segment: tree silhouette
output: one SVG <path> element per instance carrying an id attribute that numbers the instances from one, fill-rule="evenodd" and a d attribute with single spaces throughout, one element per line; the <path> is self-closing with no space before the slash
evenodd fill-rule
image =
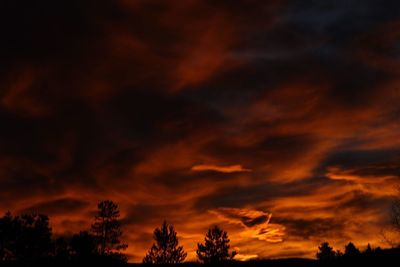
<path id="1" fill-rule="evenodd" d="M 316 255 L 317 259 L 321 260 L 322 261 L 329 261 L 335 259 L 336 255 L 335 251 L 333 249 L 329 244 L 328 242 L 323 242 L 318 248 L 319 250 Z"/>
<path id="2" fill-rule="evenodd" d="M 21 228 L 17 240 L 16 257 L 19 259 L 31 260 L 37 258 L 44 258 L 48 257 L 51 249 L 52 244 L 51 239 L 52 234 L 52 230 L 49 226 L 49 220 L 46 215 L 38 214 L 32 213 L 34 214 L 26 214 L 16 219 L 20 222 L 19 223 Z"/>
<path id="3" fill-rule="evenodd" d="M 205 241 L 204 245 L 199 243 L 198 244 L 198 248 L 196 252 L 199 260 L 205 263 L 216 263 L 228 260 L 233 258 L 236 254 L 234 251 L 230 256 L 229 251 L 230 246 L 229 243 L 230 241 L 227 233 L 217 226 L 213 226 L 215 227 L 209 229 L 205 237 Z"/>
<path id="4" fill-rule="evenodd" d="M 392 205 L 391 214 L 392 225 L 396 231 L 400 232 L 400 185 L 397 189 L 398 194 L 394 197 Z"/>
<path id="5" fill-rule="evenodd" d="M 178 238 L 177 237 L 177 233 L 174 228 L 173 225 L 169 225 L 165 220 L 161 227 L 154 230 L 154 234 L 153 236 L 155 241 L 151 248 L 143 259 L 143 263 L 148 264 L 175 264 L 180 263 L 184 261 L 187 255 L 184 251 L 182 246 L 179 246 Z"/>
<path id="6" fill-rule="evenodd" d="M 370 255 L 374 252 L 373 251 L 370 244 L 368 243 L 367 247 L 363 253 L 369 255 Z"/>
<path id="7" fill-rule="evenodd" d="M 3 261 L 11 259 L 14 257 L 13 253 L 16 240 L 16 233 L 14 228 L 15 222 L 14 218 L 13 217 L 10 212 L 8 212 L 1 218 L 0 219 L 0 261 Z"/>
<path id="8" fill-rule="evenodd" d="M 13 216 L 8 212 L 0 219 L 0 254 L 1 260 L 21 260 L 30 261 L 49 257 L 52 253 L 52 244 L 51 239 L 52 231 L 49 225 L 49 220 L 47 216 L 40 214 L 33 213 L 31 214 L 25 214 L 21 216 Z"/>
<path id="9" fill-rule="evenodd" d="M 400 186 L 398 186 L 394 189 L 397 189 L 397 194 L 393 195 L 391 206 L 390 215 L 391 224 L 381 230 L 381 235 L 385 242 L 393 248 L 398 247 L 400 247 Z"/>
<path id="10" fill-rule="evenodd" d="M 122 235 L 121 224 L 119 219 L 120 215 L 118 205 L 113 202 L 109 200 L 105 200 L 98 204 L 98 212 L 95 218 L 95 222 L 91 225 L 92 232 L 95 238 L 97 247 L 99 254 L 103 256 L 106 255 L 110 256 L 117 255 L 122 255 L 118 252 L 127 248 L 126 244 L 121 243 L 120 238 Z"/>
<path id="11" fill-rule="evenodd" d="M 71 252 L 75 258 L 82 259 L 87 259 L 97 254 L 97 252 L 96 243 L 94 238 L 89 232 L 85 231 L 82 231 L 78 234 L 74 234 L 70 242 Z"/>
<path id="12" fill-rule="evenodd" d="M 360 254 L 360 252 L 358 248 L 351 242 L 349 242 L 345 247 L 345 251 L 344 255 L 345 257 L 349 257 L 353 258 L 359 256 Z"/>
<path id="13" fill-rule="evenodd" d="M 71 253 L 68 242 L 67 241 L 64 237 L 59 237 L 55 240 L 54 241 L 54 253 L 53 255 L 57 260 L 62 261 L 66 261 L 70 260 Z"/>

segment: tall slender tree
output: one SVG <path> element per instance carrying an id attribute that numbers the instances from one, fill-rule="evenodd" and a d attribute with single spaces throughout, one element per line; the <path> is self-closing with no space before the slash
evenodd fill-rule
<path id="1" fill-rule="evenodd" d="M 205 243 L 203 244 L 198 243 L 197 255 L 200 261 L 207 263 L 216 263 L 228 260 L 233 258 L 236 254 L 234 250 L 230 255 L 229 251 L 229 247 L 230 249 L 228 234 L 216 225 L 212 228 L 210 228 L 206 234 L 205 239 Z"/>
<path id="2" fill-rule="evenodd" d="M 173 225 L 169 225 L 165 220 L 161 227 L 154 230 L 154 239 L 155 241 L 143 260 L 143 263 L 148 264 L 175 264 L 180 263 L 184 261 L 187 255 L 184 251 L 182 246 L 179 246 L 178 238 L 177 237 L 177 233 L 174 228 Z"/>
<path id="3" fill-rule="evenodd" d="M 117 204 L 109 200 L 105 200 L 98 204 L 98 211 L 95 217 L 95 221 L 92 225 L 91 229 L 96 241 L 98 253 L 101 255 L 111 255 L 118 254 L 118 252 L 127 248 L 126 244 L 121 243 L 120 238 L 122 236 L 121 223 L 119 218 L 120 216 L 120 212 Z"/>

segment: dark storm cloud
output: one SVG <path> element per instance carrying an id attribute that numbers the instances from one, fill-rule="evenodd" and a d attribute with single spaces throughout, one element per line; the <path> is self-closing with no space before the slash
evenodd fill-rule
<path id="1" fill-rule="evenodd" d="M 359 229 L 360 222 L 348 220 L 348 216 L 364 216 L 366 220 L 371 220 L 381 229 L 387 224 L 390 204 L 393 199 L 389 196 L 376 196 L 371 193 L 367 193 L 361 190 L 354 190 L 342 194 L 336 195 L 326 202 L 327 206 L 323 206 L 306 209 L 302 212 L 308 213 L 317 214 L 330 209 L 332 212 L 332 217 L 309 218 L 285 217 L 280 217 L 278 211 L 272 221 L 284 226 L 288 238 L 307 240 L 335 240 L 339 239 L 345 241 L 350 240 L 349 229 L 354 227 L 354 232 L 359 232 L 359 234 L 363 234 L 365 230 Z M 290 211 L 286 211 L 290 215 Z"/>
<path id="2" fill-rule="evenodd" d="M 317 238 L 324 239 L 324 238 L 328 239 L 331 237 L 341 237 L 346 234 L 346 228 L 345 223 L 339 219 L 332 218 L 324 219 L 304 219 L 278 218 L 274 217 L 274 221 L 281 224 L 285 226 L 288 236 L 292 238 L 313 239 Z"/>
<path id="3" fill-rule="evenodd" d="M 385 218 L 386 215 L 388 219 L 389 208 L 392 201 L 392 197 L 387 196 L 381 197 L 377 197 L 370 193 L 366 193 L 360 190 L 354 190 L 354 191 L 343 193 L 345 194 L 334 197 L 333 200 L 338 203 L 335 208 L 339 211 L 347 210 L 353 212 L 362 212 L 366 210 L 375 211 L 387 211 L 382 213 L 382 218 L 376 220 L 381 223 L 383 224 L 388 222 Z"/>
<path id="4" fill-rule="evenodd" d="M 236 244 L 244 248 L 240 253 L 243 260 L 251 254 L 283 256 L 314 255 L 315 243 L 328 235 L 336 245 L 348 239 L 364 242 L 368 238 L 379 244 L 376 236 L 384 216 L 384 210 L 399 175 L 399 108 L 398 50 L 400 13 L 398 1 L 283 1 L 163 1 L 159 0 L 77 1 L 35 1 L 5 0 L 0 5 L 0 29 L 2 33 L 0 48 L 0 203 L 0 209 L 40 209 L 52 216 L 55 231 L 75 231 L 88 222 L 97 201 L 109 197 L 120 204 L 133 260 L 138 261 L 150 242 L 152 230 L 164 219 L 171 219 L 176 226 L 191 260 L 195 255 L 194 246 L 208 226 L 218 223 L 229 229 L 232 241 L 245 240 Z M 265 242 L 275 243 L 270 252 L 265 252 Z M 366 235 L 360 232 L 359 225 L 365 225 Z M 267 227 L 267 214 L 271 212 L 272 218 Z M 210 216 L 210 211 L 219 211 L 218 216 Z"/>
<path id="5" fill-rule="evenodd" d="M 353 167 L 362 165 L 366 164 L 371 165 L 387 162 L 394 162 L 399 158 L 400 152 L 396 147 L 395 149 L 391 148 L 392 149 L 385 149 L 363 150 L 346 150 L 346 149 L 338 151 L 334 153 L 327 158 L 325 162 L 328 165 L 338 165 L 346 167 Z"/>
<path id="6" fill-rule="evenodd" d="M 87 207 L 90 204 L 80 199 L 76 199 L 62 198 L 64 199 L 59 199 L 47 202 L 43 202 L 26 208 L 19 213 L 37 212 L 42 214 L 46 214 L 52 216 L 59 214 L 63 214 L 74 213 L 78 212 Z"/>
<path id="7" fill-rule="evenodd" d="M 10 204 L 17 199 L 25 197 L 23 196 L 41 195 L 45 193 L 49 195 L 56 194 L 62 192 L 63 187 L 52 185 L 51 178 L 32 172 L 29 168 L 24 168 L 20 166 L 13 166 L 14 170 L 3 169 L 1 173 L 2 177 L 0 184 L 2 189 L 7 189 L 0 192 L 1 199 L 4 204 Z"/>
<path id="8" fill-rule="evenodd" d="M 226 186 L 223 188 L 198 199 L 195 204 L 197 209 L 210 209 L 220 207 L 229 207 L 238 208 L 250 205 L 256 205 L 263 201 L 266 206 L 268 201 L 279 197 L 291 196 L 292 197 L 309 195 L 309 192 L 328 184 L 332 183 L 328 180 L 320 177 L 307 180 L 285 183 L 271 183 L 265 182 L 262 184 L 257 184 L 250 186 Z"/>

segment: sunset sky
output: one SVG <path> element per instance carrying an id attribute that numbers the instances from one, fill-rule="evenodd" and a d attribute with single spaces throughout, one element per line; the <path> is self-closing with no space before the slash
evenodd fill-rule
<path id="1" fill-rule="evenodd" d="M 84 0 L 54 1 L 1 0 L 0 8 L 0 212 L 12 211 L 16 214 L 37 211 L 48 215 L 55 235 L 67 235 L 90 228 L 98 201 L 109 199 L 119 203 L 123 224 L 124 240 L 129 246 L 126 252 L 132 262 L 140 261 L 152 243 L 152 232 L 165 219 L 176 227 L 180 243 L 188 253 L 188 260 L 195 259 L 196 244 L 203 241 L 206 230 L 215 223 L 228 232 L 232 247 L 239 252 L 237 259 L 289 257 L 314 257 L 319 243 L 327 240 L 338 250 L 351 240 L 362 249 L 369 243 L 385 247 L 381 233 L 388 225 L 391 200 L 400 179 L 400 2 L 396 0 L 277 0 L 120 0 L 106 1 Z"/>

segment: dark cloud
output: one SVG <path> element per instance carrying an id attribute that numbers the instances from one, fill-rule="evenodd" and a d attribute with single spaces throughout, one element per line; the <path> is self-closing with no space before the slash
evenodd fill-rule
<path id="1" fill-rule="evenodd" d="M 326 160 L 325 163 L 328 165 L 338 165 L 349 168 L 358 166 L 379 164 L 384 163 L 392 162 L 396 163 L 396 160 L 399 156 L 400 151 L 396 148 L 392 148 L 388 149 L 384 149 L 364 150 L 348 150 L 344 149 L 331 154 Z"/>
<path id="2" fill-rule="evenodd" d="M 59 199 L 47 202 L 42 202 L 26 208 L 19 212 L 22 213 L 37 212 L 42 214 L 46 214 L 52 216 L 59 214 L 63 214 L 74 213 L 78 212 L 87 207 L 89 203 L 80 199 L 62 198 L 64 199 Z"/>
<path id="3" fill-rule="evenodd" d="M 308 195 L 311 190 L 311 192 L 321 187 L 331 184 L 329 180 L 318 177 L 319 178 L 286 183 L 269 183 L 265 182 L 262 184 L 256 184 L 249 186 L 226 186 L 203 197 L 198 199 L 194 206 L 198 209 L 210 209 L 220 207 L 231 207 L 235 208 L 244 207 L 250 205 L 256 205 L 260 203 L 265 207 L 267 204 L 269 209 L 272 208 L 267 202 L 279 197 L 285 197 L 289 196 L 294 197 L 299 197 Z"/>
<path id="4" fill-rule="evenodd" d="M 287 233 L 290 238 L 294 238 L 298 237 L 306 240 L 309 239 L 326 239 L 328 240 L 333 237 L 344 237 L 346 234 L 346 227 L 345 223 L 339 219 L 332 218 L 320 219 L 303 219 L 277 218 L 275 217 L 274 221 L 281 224 L 285 226 Z"/>
<path id="5" fill-rule="evenodd" d="M 138 225 L 152 223 L 159 223 L 163 220 L 167 220 L 174 217 L 173 215 L 174 211 L 176 212 L 180 207 L 177 205 L 161 205 L 141 204 L 137 204 L 129 207 L 127 213 L 124 220 L 123 219 L 124 224 L 128 224 Z"/>
<path id="6" fill-rule="evenodd" d="M 389 214 L 390 205 L 392 201 L 392 197 L 387 196 L 381 197 L 377 197 L 370 193 L 366 193 L 360 190 L 355 190 L 353 191 L 344 193 L 344 194 L 334 197 L 333 200 L 338 203 L 335 208 L 339 211 L 343 211 L 347 210 L 351 212 L 360 213 L 367 210 L 378 213 L 382 211 L 381 218 L 376 218 L 378 223 L 379 221 L 383 224 L 387 223 L 388 214 Z"/>

